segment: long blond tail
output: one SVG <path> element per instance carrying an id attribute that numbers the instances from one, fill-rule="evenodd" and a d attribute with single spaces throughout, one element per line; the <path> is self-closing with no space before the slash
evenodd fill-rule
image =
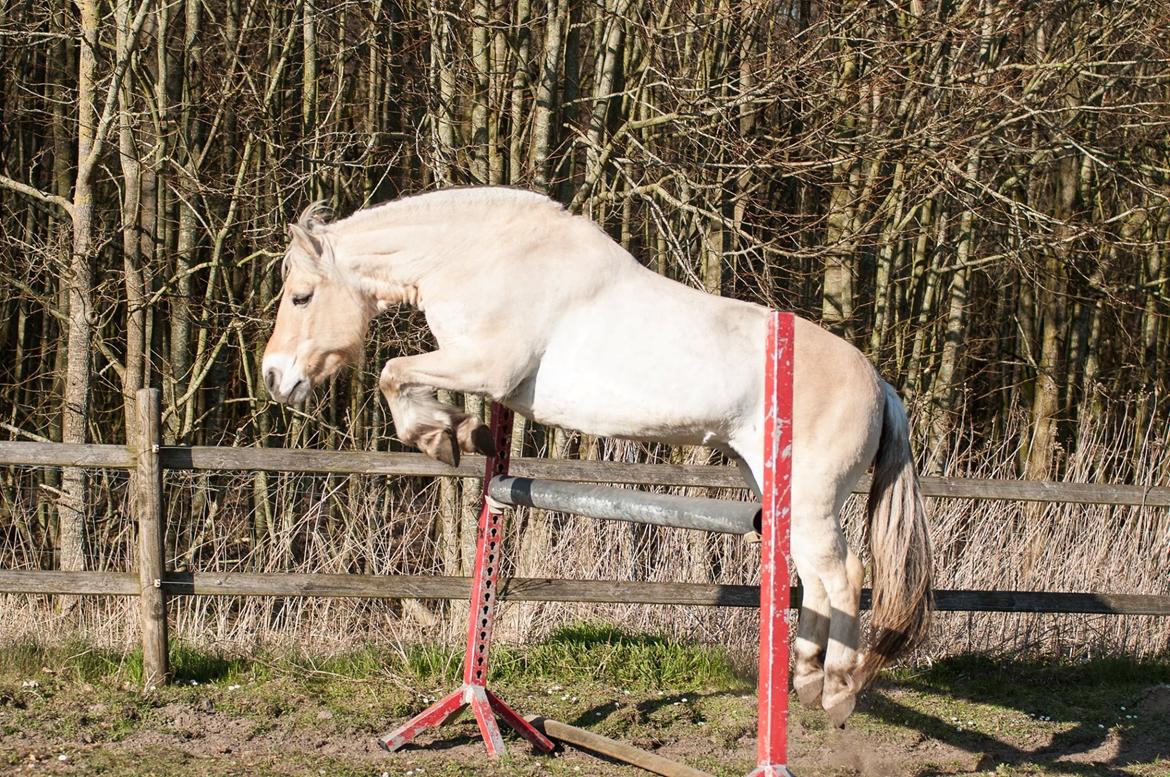
<path id="1" fill-rule="evenodd" d="M 933 604 L 931 547 L 924 505 L 909 443 L 909 424 L 904 406 L 892 387 L 883 383 L 885 399 L 883 425 L 867 507 L 867 516 L 872 562 L 872 618 L 870 648 L 853 676 L 858 687 L 864 687 L 882 666 L 918 644 L 928 631 Z"/>

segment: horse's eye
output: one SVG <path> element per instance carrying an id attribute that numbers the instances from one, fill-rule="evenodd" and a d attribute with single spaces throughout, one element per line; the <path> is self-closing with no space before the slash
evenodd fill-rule
<path id="1" fill-rule="evenodd" d="M 293 304 L 297 306 L 303 306 L 308 304 L 311 300 L 313 296 L 312 292 L 309 293 L 293 295 L 292 300 Z"/>

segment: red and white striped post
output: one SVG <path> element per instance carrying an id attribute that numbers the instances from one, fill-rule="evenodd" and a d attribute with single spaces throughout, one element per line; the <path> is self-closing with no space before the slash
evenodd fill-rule
<path id="1" fill-rule="evenodd" d="M 765 434 L 763 500 L 761 527 L 760 639 L 758 705 L 758 765 L 749 777 L 792 777 L 787 765 L 788 682 L 789 665 L 788 612 L 790 601 L 789 558 L 790 554 L 794 335 L 794 315 L 789 312 L 773 312 L 769 319 L 765 371 Z"/>
<path id="2" fill-rule="evenodd" d="M 497 453 L 487 459 L 483 484 L 483 504 L 479 521 L 464 663 L 464 681 L 462 686 L 381 739 L 382 746 L 389 751 L 398 750 L 426 728 L 440 726 L 463 708 L 470 706 L 475 717 L 489 757 L 497 757 L 507 752 L 496 719 L 496 715 L 541 752 L 550 752 L 555 748 L 552 742 L 486 687 L 489 668 L 490 647 L 498 596 L 498 581 L 504 534 L 502 513 L 491 510 L 487 497 L 488 485 L 493 477 L 508 474 L 513 411 L 493 403 L 490 430 Z"/>

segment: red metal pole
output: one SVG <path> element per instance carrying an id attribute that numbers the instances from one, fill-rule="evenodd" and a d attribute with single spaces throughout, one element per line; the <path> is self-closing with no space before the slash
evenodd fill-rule
<path id="1" fill-rule="evenodd" d="M 439 726 L 467 706 L 471 707 L 490 758 L 503 755 L 506 751 L 496 719 L 496 715 L 541 752 L 552 752 L 554 744 L 486 687 L 490 661 L 490 647 L 497 601 L 499 571 L 503 539 L 502 513 L 492 511 L 487 500 L 487 488 L 491 478 L 508 473 L 513 412 L 498 404 L 493 404 L 490 430 L 497 453 L 487 459 L 483 484 L 483 501 L 478 528 L 464 664 L 464 682 L 462 686 L 381 739 L 382 746 L 389 751 L 398 750 L 424 729 Z"/>
<path id="2" fill-rule="evenodd" d="M 491 510 L 486 498 L 487 486 L 493 477 L 507 474 L 509 466 L 513 412 L 499 405 L 493 405 L 490 431 L 498 454 L 487 459 L 484 478 L 484 499 L 479 521 L 471 594 L 471 611 L 468 623 L 465 657 L 464 684 L 485 687 L 489 666 L 489 652 L 496 608 L 502 528 L 502 514 Z"/>
<path id="3" fill-rule="evenodd" d="M 791 487 L 794 336 L 793 313 L 773 311 L 769 320 L 765 372 L 765 434 L 763 500 L 761 535 L 761 606 L 758 704 L 758 765 L 750 777 L 790 777 L 787 762 L 788 680 L 789 665 L 788 632 Z"/>

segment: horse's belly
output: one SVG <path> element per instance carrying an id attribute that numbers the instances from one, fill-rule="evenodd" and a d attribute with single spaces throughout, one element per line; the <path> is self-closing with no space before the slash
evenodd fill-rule
<path id="1" fill-rule="evenodd" d="M 528 326 L 539 327 L 539 352 L 525 379 L 504 401 L 514 409 L 540 422 L 594 434 L 682 444 L 723 444 L 751 415 L 759 413 L 767 311 L 758 306 L 708 295 L 667 280 L 631 262 L 589 294 L 576 298 L 562 294 L 554 310 L 548 315 L 534 315 Z"/>
<path id="2" fill-rule="evenodd" d="M 631 329 L 619 330 L 616 338 L 606 337 L 595 327 L 577 337 L 560 339 L 547 349 L 534 373 L 508 398 L 508 404 L 521 413 L 543 423 L 579 430 L 586 433 L 692 445 L 726 443 L 730 433 L 757 404 L 758 379 L 749 365 L 758 360 L 741 356 L 737 347 L 712 348 L 672 335 L 660 338 Z"/>
<path id="3" fill-rule="evenodd" d="M 720 436 L 709 419 L 672 411 L 671 402 L 652 402 L 642 398 L 620 397 L 610 390 L 613 386 L 594 386 L 592 392 L 588 385 L 575 381 L 567 382 L 549 381 L 546 372 L 543 380 L 535 377 L 525 382 L 504 402 L 512 409 L 540 423 L 581 431 L 587 434 L 628 438 L 669 443 L 698 445 L 712 443 Z"/>

